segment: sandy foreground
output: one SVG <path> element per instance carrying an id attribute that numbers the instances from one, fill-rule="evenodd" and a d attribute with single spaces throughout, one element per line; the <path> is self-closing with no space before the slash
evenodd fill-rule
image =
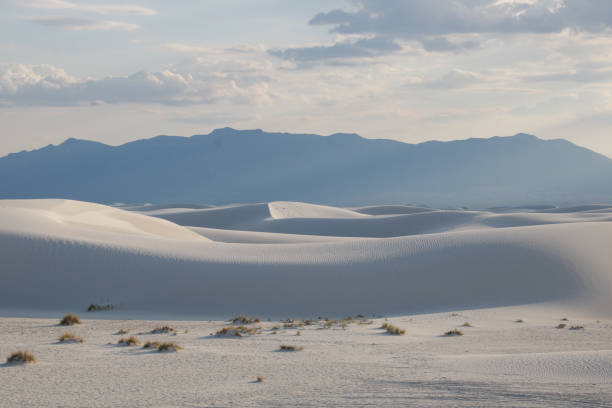
<path id="1" fill-rule="evenodd" d="M 326 329 L 323 321 L 311 325 L 283 328 L 283 322 L 272 321 L 248 326 L 263 327 L 260 334 L 239 338 L 210 336 L 231 323 L 223 321 L 198 321 L 114 320 L 121 312 L 80 313 L 84 323 L 70 327 L 58 326 L 58 319 L 0 318 L 0 355 L 4 356 L 18 349 L 31 351 L 39 361 L 33 365 L 0 365 L 0 406 L 20 406 L 143 406 L 182 407 L 219 406 L 403 406 L 596 407 L 612 406 L 612 320 L 601 319 L 567 306 L 543 304 L 375 319 L 359 324 L 360 318 L 343 328 L 338 324 Z M 158 352 L 135 346 L 118 346 L 117 340 L 134 334 L 141 341 L 173 341 L 185 349 L 178 352 Z M 56 339 L 67 331 L 84 338 L 84 343 L 61 344 Z M 406 329 L 406 335 L 390 335 L 380 328 L 384 322 Z M 168 324 L 177 330 L 177 334 L 150 334 L 151 329 Z M 301 346 L 303 351 L 278 352 L 281 344 Z M 446 337 L 442 333 L 458 328 L 465 335 Z M 122 328 L 130 331 L 127 336 L 116 334 Z M 579 330 L 569 330 L 572 325 L 585 326 Z M 265 377 L 263 382 L 256 382 L 257 375 Z M 561 323 L 568 324 L 562 329 L 555 327 Z M 467 321 L 474 327 L 463 327 Z"/>
<path id="2" fill-rule="evenodd" d="M 405 205 L 341 208 L 300 203 L 277 202 L 205 208 L 162 206 L 110 206 L 66 200 L 0 200 L 0 362 L 18 349 L 35 354 L 36 364 L 0 364 L 0 406 L 101 406 L 186 407 L 215 406 L 363 406 L 604 407 L 612 404 L 612 206 L 500 208 L 485 211 L 435 209 Z M 243 313 L 261 318 L 256 335 L 219 337 L 213 334 L 229 325 L 228 317 Z M 147 341 L 172 341 L 184 348 L 178 352 L 162 352 L 141 347 Z M 79 314 L 84 323 L 68 327 L 58 326 L 59 319 L 67 312 Z M 60 344 L 57 339 L 66 332 L 84 338 L 84 343 Z M 115 305 L 113 311 L 85 312 L 90 303 Z M 118 346 L 118 339 L 135 335 L 141 346 Z M 175 334 L 150 334 L 153 329 L 167 324 L 178 330 Z M 391 335 L 381 328 L 386 322 L 406 331 L 404 335 Z M 314 320 L 311 324 L 281 322 L 288 317 Z M 281 344 L 300 346 L 300 351 L 280 352 Z M 353 320 L 325 324 L 327 315 L 331 320 L 352 316 Z M 443 336 L 453 328 L 462 331 L 462 336 Z"/>

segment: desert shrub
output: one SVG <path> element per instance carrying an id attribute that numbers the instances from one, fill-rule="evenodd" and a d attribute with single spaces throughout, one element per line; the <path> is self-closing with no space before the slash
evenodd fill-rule
<path id="1" fill-rule="evenodd" d="M 453 329 L 443 334 L 446 336 L 463 336 L 463 332 L 457 329 Z"/>
<path id="2" fill-rule="evenodd" d="M 261 375 L 258 375 L 256 378 L 256 382 L 260 383 L 265 381 L 265 377 Z"/>
<path id="3" fill-rule="evenodd" d="M 125 329 L 121 329 L 119 330 L 114 334 L 119 335 L 123 335 L 128 334 L 129 330 Z"/>
<path id="4" fill-rule="evenodd" d="M 514 321 L 517 323 L 524 323 L 524 320 L 522 319 L 518 319 Z"/>
<path id="5" fill-rule="evenodd" d="M 156 349 L 160 352 L 169 352 L 173 351 L 176 352 L 182 350 L 183 350 L 183 348 L 177 344 L 173 342 L 163 342 L 165 343 L 160 343 Z"/>
<path id="6" fill-rule="evenodd" d="M 131 346 L 136 345 L 134 346 L 140 345 L 140 341 L 134 336 L 130 336 L 129 338 L 123 338 L 119 339 L 118 344 L 122 345 Z"/>
<path id="7" fill-rule="evenodd" d="M 101 311 L 109 311 L 115 309 L 115 306 L 111 304 L 94 304 L 92 303 L 87 309 L 88 312 Z"/>
<path id="8" fill-rule="evenodd" d="M 581 325 L 575 325 L 570 327 L 569 326 L 569 330 L 581 330 L 585 329 L 585 327 Z"/>
<path id="9" fill-rule="evenodd" d="M 567 325 L 565 323 L 561 323 L 557 325 L 556 328 L 558 329 L 562 329 L 566 327 Z"/>
<path id="10" fill-rule="evenodd" d="M 158 334 L 173 333 L 177 333 L 177 330 L 169 326 L 161 326 L 156 328 L 151 331 L 152 334 Z"/>
<path id="11" fill-rule="evenodd" d="M 76 324 L 81 324 L 81 322 L 80 318 L 73 314 L 68 313 L 64 316 L 60 322 L 60 325 L 68 326 Z"/>
<path id="12" fill-rule="evenodd" d="M 258 334 L 261 332 L 261 327 L 253 327 L 239 326 L 235 327 L 231 326 L 223 328 L 215 333 L 216 336 L 224 336 L 241 337 Z"/>
<path id="13" fill-rule="evenodd" d="M 240 316 L 235 316 L 229 319 L 228 321 L 234 324 L 247 324 L 260 323 L 261 321 L 259 318 L 255 317 L 249 317 L 245 315 L 238 315 Z"/>
<path id="14" fill-rule="evenodd" d="M 161 343 L 158 341 L 147 341 L 143 346 L 143 348 L 157 348 L 159 347 Z"/>
<path id="15" fill-rule="evenodd" d="M 564 317 L 564 318 L 561 319 L 561 321 L 568 321 L 568 319 Z"/>
<path id="16" fill-rule="evenodd" d="M 470 322 L 466 322 L 461 326 L 466 327 L 473 327 L 473 326 Z"/>
<path id="17" fill-rule="evenodd" d="M 13 353 L 7 357 L 7 364 L 26 363 L 34 363 L 37 361 L 36 360 L 35 356 L 31 353 L 24 351 L 18 351 Z"/>
<path id="18" fill-rule="evenodd" d="M 284 344 L 280 345 L 279 351 L 289 351 L 291 352 L 304 350 L 302 346 L 292 345 L 291 345 Z"/>
<path id="19" fill-rule="evenodd" d="M 84 342 L 84 339 L 75 335 L 71 333 L 63 333 L 59 338 L 59 342 L 80 342 L 80 343 Z"/>
<path id="20" fill-rule="evenodd" d="M 400 328 L 387 323 L 386 322 L 383 326 L 388 334 L 397 335 L 404 335 L 406 331 L 407 330 L 403 329 Z"/>

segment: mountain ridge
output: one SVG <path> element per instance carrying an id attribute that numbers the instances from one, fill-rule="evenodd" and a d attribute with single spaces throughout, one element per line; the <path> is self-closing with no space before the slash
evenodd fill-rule
<path id="1" fill-rule="evenodd" d="M 329 136 L 266 132 L 260 129 L 238 130 L 227 127 L 189 137 L 161 135 L 113 146 L 94 141 L 71 138 L 59 144 L 0 157 L 0 198 L 67 198 L 104 203 L 123 202 L 187 202 L 211 204 L 225 204 L 235 202 L 298 201 L 340 205 L 384 203 L 424 203 L 434 206 L 470 206 L 483 208 L 531 203 L 575 204 L 600 201 L 612 201 L 612 159 L 563 139 L 544 140 L 525 133 L 504 137 L 478 138 L 450 141 L 430 141 L 414 144 L 387 139 L 366 139 L 354 133 L 337 133 Z"/>

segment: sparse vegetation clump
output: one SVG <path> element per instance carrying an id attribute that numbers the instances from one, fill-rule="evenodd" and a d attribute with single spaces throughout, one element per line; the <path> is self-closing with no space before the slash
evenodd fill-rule
<path id="1" fill-rule="evenodd" d="M 444 334 L 444 336 L 463 336 L 463 332 L 457 329 L 452 329 Z"/>
<path id="2" fill-rule="evenodd" d="M 239 326 L 235 327 L 233 326 L 223 328 L 215 333 L 215 335 L 221 337 L 221 336 L 240 337 L 248 336 L 262 333 L 261 332 L 261 327 L 253 327 Z"/>
<path id="3" fill-rule="evenodd" d="M 584 330 L 585 328 L 584 326 L 580 325 L 575 325 L 570 327 L 569 326 L 569 330 Z"/>
<path id="4" fill-rule="evenodd" d="M 524 320 L 522 319 L 518 319 L 514 321 L 517 323 L 524 323 Z"/>
<path id="5" fill-rule="evenodd" d="M 279 351 L 294 352 L 303 350 L 303 348 L 302 346 L 292 345 L 282 344 L 279 349 Z"/>
<path id="6" fill-rule="evenodd" d="M 567 325 L 565 323 L 561 323 L 557 325 L 556 328 L 559 329 L 564 329 Z"/>
<path id="7" fill-rule="evenodd" d="M 399 335 L 404 335 L 406 332 L 406 330 L 395 326 L 388 323 L 382 323 L 384 324 L 380 328 L 385 329 L 388 334 Z"/>
<path id="8" fill-rule="evenodd" d="M 156 328 L 151 331 L 151 334 L 160 334 L 173 333 L 177 333 L 177 330 L 169 326 L 161 326 Z"/>
<path id="9" fill-rule="evenodd" d="M 143 346 L 143 348 L 157 348 L 159 347 L 161 343 L 158 341 L 147 341 Z"/>
<path id="10" fill-rule="evenodd" d="M 466 327 L 470 327 L 470 328 L 474 326 L 469 322 L 466 322 L 461 326 Z"/>
<path id="11" fill-rule="evenodd" d="M 265 381 L 265 377 L 261 375 L 258 375 L 256 378 L 256 382 L 261 383 Z"/>
<path id="12" fill-rule="evenodd" d="M 370 325 L 374 323 L 374 321 L 373 320 L 369 320 L 365 318 L 360 318 L 360 320 L 358 322 L 359 325 Z"/>
<path id="13" fill-rule="evenodd" d="M 7 357 L 7 364 L 21 364 L 34 363 L 37 361 L 35 357 L 32 353 L 25 351 L 18 351 L 13 353 Z"/>
<path id="14" fill-rule="evenodd" d="M 118 343 L 119 345 L 132 346 L 137 346 L 141 344 L 139 340 L 134 336 L 130 336 L 129 338 L 123 338 L 119 339 Z"/>
<path id="15" fill-rule="evenodd" d="M 249 324 L 260 323 L 261 321 L 259 318 L 255 317 L 251 317 L 244 315 L 238 315 L 240 316 L 235 316 L 229 319 L 229 321 L 233 324 Z"/>
<path id="16" fill-rule="evenodd" d="M 101 311 L 107 311 L 114 310 L 115 306 L 111 304 L 94 304 L 92 303 L 87 309 L 88 312 Z"/>
<path id="17" fill-rule="evenodd" d="M 119 330 L 114 334 L 119 335 L 123 335 L 128 334 L 129 330 L 125 329 L 121 329 Z"/>
<path id="18" fill-rule="evenodd" d="M 72 342 L 73 343 L 77 342 L 82 343 L 84 342 L 84 339 L 75 335 L 71 333 L 64 333 L 58 338 L 59 342 L 66 343 Z"/>
<path id="19" fill-rule="evenodd" d="M 81 322 L 80 318 L 73 314 L 69 313 L 64 316 L 60 322 L 60 325 L 69 326 L 77 324 L 81 324 Z"/>
<path id="20" fill-rule="evenodd" d="M 177 344 L 173 342 L 166 342 L 158 344 L 157 349 L 160 352 L 177 352 L 181 350 L 183 350 L 183 348 Z"/>

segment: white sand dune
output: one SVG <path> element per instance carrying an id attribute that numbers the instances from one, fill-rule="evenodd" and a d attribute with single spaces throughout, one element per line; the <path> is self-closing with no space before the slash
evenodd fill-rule
<path id="1" fill-rule="evenodd" d="M 307 231 L 320 237 L 272 235 L 264 233 L 218 232 L 194 231 L 157 218 L 93 204 L 59 200 L 2 201 L 0 207 L 0 257 L 4 260 L 3 284 L 0 288 L 0 307 L 59 309 L 79 308 L 105 298 L 127 310 L 165 311 L 220 317 L 235 312 L 264 313 L 275 317 L 290 314 L 319 315 L 340 315 L 359 311 L 394 314 L 551 301 L 571 301 L 609 307 L 612 290 L 612 252 L 608 249 L 612 238 L 612 226 L 604 212 L 586 220 L 563 212 L 551 220 L 550 215 L 516 215 L 510 221 L 497 214 L 468 211 L 435 211 L 413 215 L 345 217 L 353 212 L 308 205 L 240 205 L 211 209 L 157 210 L 152 213 L 192 226 L 217 223 L 227 229 L 230 224 L 251 225 L 280 225 L 291 234 Z M 311 218 L 273 218 L 271 213 L 277 211 L 284 217 L 305 215 Z M 387 235 L 413 235 L 376 239 L 362 238 L 382 234 Z M 321 210 L 324 218 L 312 218 Z M 345 234 L 357 237 L 332 237 Z M 499 225 L 492 229 L 486 222 Z"/>

